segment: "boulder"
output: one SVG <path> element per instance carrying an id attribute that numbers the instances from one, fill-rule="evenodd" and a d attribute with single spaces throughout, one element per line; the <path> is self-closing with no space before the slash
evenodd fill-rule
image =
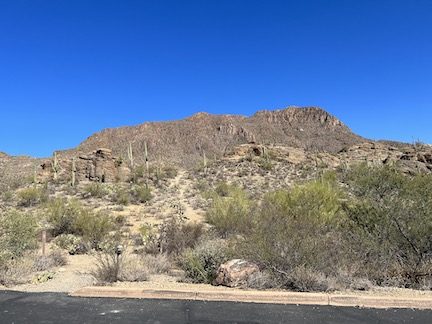
<path id="1" fill-rule="evenodd" d="M 233 259 L 221 265 L 219 268 L 217 276 L 213 282 L 214 285 L 221 285 L 231 287 L 235 287 L 245 285 L 251 277 L 258 275 L 260 271 L 257 265 L 251 262 L 245 260 L 239 259 Z"/>

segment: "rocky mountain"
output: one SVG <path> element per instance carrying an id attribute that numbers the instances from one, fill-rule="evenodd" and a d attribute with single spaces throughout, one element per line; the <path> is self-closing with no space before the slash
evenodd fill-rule
<path id="1" fill-rule="evenodd" d="M 298 165 L 326 166 L 332 168 L 344 167 L 353 163 L 364 161 L 375 163 L 399 163 L 407 173 L 419 172 L 430 172 L 432 168 L 432 148 L 427 145 L 413 145 L 390 141 L 374 142 L 355 134 L 339 120 L 322 109 L 314 107 L 301 108 L 289 107 L 281 110 L 269 111 L 260 111 L 249 117 L 233 115 L 213 115 L 201 112 L 182 120 L 162 122 L 147 122 L 140 125 L 107 129 L 92 135 L 76 148 L 57 152 L 50 159 L 37 159 L 25 156 L 13 157 L 4 153 L 0 153 L 0 175 L 5 183 L 18 183 L 20 179 L 33 177 L 36 170 L 40 182 L 44 179 L 57 178 L 70 182 L 73 175 L 78 180 L 114 181 L 130 179 L 132 174 L 128 154 L 131 145 L 135 167 L 144 165 L 145 155 L 145 146 L 147 146 L 148 160 L 153 175 L 157 173 L 155 168 L 172 167 L 188 170 L 195 170 L 203 165 L 204 161 L 221 164 L 231 163 L 233 155 L 243 160 L 248 160 L 251 156 L 268 157 L 269 152 L 283 164 Z"/>
<path id="2" fill-rule="evenodd" d="M 148 122 L 135 126 L 106 129 L 91 136 L 79 145 L 76 149 L 60 152 L 60 156 L 68 156 L 91 152 L 99 148 L 106 148 L 112 151 L 113 156 L 127 157 L 127 150 L 131 142 L 136 162 L 142 163 L 144 156 L 144 147 L 146 142 L 148 149 L 148 156 L 152 161 L 159 159 L 188 169 L 197 167 L 205 154 L 208 159 L 220 158 L 228 150 L 238 145 L 249 143 L 281 145 L 323 152 L 336 152 L 345 147 L 364 142 L 364 138 L 353 133 L 339 120 L 322 109 L 314 107 L 301 108 L 295 107 L 289 107 L 281 110 L 269 111 L 260 111 L 250 117 L 231 115 L 213 115 L 201 112 L 182 120 L 162 122 Z"/>

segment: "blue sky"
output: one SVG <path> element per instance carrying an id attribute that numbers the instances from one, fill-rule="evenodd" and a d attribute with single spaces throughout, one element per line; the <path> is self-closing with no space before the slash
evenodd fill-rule
<path id="1" fill-rule="evenodd" d="M 0 151 L 15 155 L 25 154 L 37 157 L 50 157 L 54 150 L 74 147 L 92 134 L 105 128 L 184 118 L 200 111 L 217 114 L 228 113 L 249 116 L 262 109 L 279 109 L 292 105 L 321 107 L 337 117 L 355 132 L 367 138 L 432 143 L 430 127 L 432 116 L 432 1 L 428 0 L 203 0 L 141 0 L 0 0 Z"/>

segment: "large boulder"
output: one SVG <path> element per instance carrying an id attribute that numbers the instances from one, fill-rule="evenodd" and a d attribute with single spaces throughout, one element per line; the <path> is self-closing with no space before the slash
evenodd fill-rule
<path id="1" fill-rule="evenodd" d="M 248 281 L 253 277 L 258 275 L 260 271 L 257 265 L 251 262 L 245 260 L 239 259 L 234 259 L 229 261 L 228 261 L 220 266 L 218 272 L 217 276 L 213 282 L 214 285 L 221 285 L 230 287 L 234 287 L 246 285 Z"/>

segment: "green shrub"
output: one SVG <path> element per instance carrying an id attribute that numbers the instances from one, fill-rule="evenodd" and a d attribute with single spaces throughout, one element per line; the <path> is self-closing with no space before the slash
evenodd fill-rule
<path id="1" fill-rule="evenodd" d="M 244 191 L 238 188 L 234 188 L 231 192 L 229 197 L 223 197 L 217 196 L 213 198 L 213 201 L 210 207 L 205 214 L 205 218 L 208 223 L 212 225 L 221 236 L 226 237 L 230 234 L 238 234 L 246 232 L 252 225 L 253 218 L 251 217 L 256 204 L 250 199 L 249 199 Z"/>
<path id="2" fill-rule="evenodd" d="M 349 239 L 353 242 L 352 253 L 361 256 L 363 264 L 362 272 L 377 283 L 405 286 L 417 288 L 432 284 L 432 274 L 429 267 L 432 262 L 432 175 L 422 175 L 408 176 L 401 173 L 397 168 L 388 166 L 380 167 L 372 167 L 362 164 L 348 173 L 345 180 L 354 198 L 345 204 L 345 210 L 350 221 L 346 226 L 350 234 Z"/>
<path id="3" fill-rule="evenodd" d="M 221 197 L 228 197 L 235 188 L 229 185 L 225 182 L 221 182 L 217 184 L 215 188 L 215 192 Z"/>
<path id="4" fill-rule="evenodd" d="M 159 226 L 159 234 L 157 242 L 158 249 L 160 253 L 164 253 L 177 255 L 183 252 L 187 248 L 193 248 L 197 243 L 199 239 L 204 233 L 204 228 L 202 223 L 190 222 L 186 223 L 181 217 L 172 217 Z"/>
<path id="5" fill-rule="evenodd" d="M 73 229 L 76 234 L 81 236 L 86 243 L 87 241 L 91 248 L 96 248 L 106 237 L 111 231 L 115 229 L 114 224 L 113 218 L 107 212 L 101 211 L 94 212 L 89 209 L 82 209 L 75 220 L 73 224 Z"/>
<path id="6" fill-rule="evenodd" d="M 208 241 L 203 241 L 193 249 L 187 249 L 181 256 L 179 260 L 180 267 L 185 271 L 185 275 L 187 279 L 194 283 L 212 283 L 216 277 L 219 266 L 230 259 L 231 255 L 227 246 L 223 240 L 210 240 Z"/>
<path id="7" fill-rule="evenodd" d="M 0 263 L 4 260 L 21 257 L 26 251 L 34 249 L 37 247 L 37 240 L 38 228 L 36 220 L 30 215 L 16 211 L 8 211 L 3 214 L 0 214 Z"/>
<path id="8" fill-rule="evenodd" d="M 259 161 L 259 166 L 260 164 L 261 168 L 267 171 L 273 170 L 274 166 L 270 160 L 269 159 L 261 158 Z"/>
<path id="9" fill-rule="evenodd" d="M 46 218 L 50 225 L 50 230 L 53 236 L 57 236 L 61 234 L 70 234 L 75 233 L 73 225 L 77 218 L 84 208 L 78 200 L 74 199 L 59 198 L 51 199 L 44 204 L 44 210 Z"/>
<path id="10" fill-rule="evenodd" d="M 133 191 L 133 195 L 136 201 L 140 202 L 141 203 L 145 203 L 149 201 L 152 197 L 150 188 L 146 186 L 136 186 Z"/>
<path id="11" fill-rule="evenodd" d="M 267 195 L 255 214 L 253 226 L 248 234 L 240 241 L 239 250 L 243 257 L 258 264 L 265 271 L 271 275 L 275 286 L 298 290 L 322 289 L 324 285 L 314 284 L 311 286 L 297 281 L 304 278 L 295 275 L 298 268 L 302 267 L 311 273 L 321 276 L 329 277 L 334 276 L 340 261 L 341 246 L 343 246 L 338 229 L 341 220 L 340 209 L 340 201 L 342 194 L 334 182 L 320 181 L 315 181 L 285 192 L 280 190 Z"/>
<path id="12" fill-rule="evenodd" d="M 27 188 L 21 189 L 17 194 L 19 199 L 19 203 L 21 206 L 28 207 L 33 206 L 42 202 L 46 201 L 48 198 L 48 192 L 46 188 L 29 187 Z"/>
<path id="13" fill-rule="evenodd" d="M 52 271 L 45 271 L 45 272 L 41 274 L 36 276 L 33 280 L 34 283 L 43 283 L 48 281 L 54 278 L 56 274 L 56 272 Z"/>
<path id="14" fill-rule="evenodd" d="M 58 236 L 52 241 L 54 245 L 58 247 L 67 251 L 70 255 L 83 254 L 87 252 L 88 251 L 88 247 L 81 238 L 76 236 L 72 234 L 61 234 Z"/>
<path id="15" fill-rule="evenodd" d="M 141 178 L 145 176 L 145 166 L 143 165 L 137 165 L 135 168 L 134 173 L 135 171 L 135 178 L 138 179 L 136 178 Z"/>
<path id="16" fill-rule="evenodd" d="M 92 182 L 84 186 L 83 190 L 86 196 L 89 196 L 97 198 L 102 198 L 108 194 L 108 192 L 104 185 L 102 183 L 98 182 Z"/>
<path id="17" fill-rule="evenodd" d="M 112 200 L 113 202 L 122 205 L 128 205 L 130 202 L 131 198 L 130 194 L 125 188 L 121 187 L 116 187 L 115 190 Z"/>
<path id="18" fill-rule="evenodd" d="M 13 197 L 13 193 L 10 191 L 3 191 L 1 194 L 2 199 L 5 201 L 12 201 Z"/>

